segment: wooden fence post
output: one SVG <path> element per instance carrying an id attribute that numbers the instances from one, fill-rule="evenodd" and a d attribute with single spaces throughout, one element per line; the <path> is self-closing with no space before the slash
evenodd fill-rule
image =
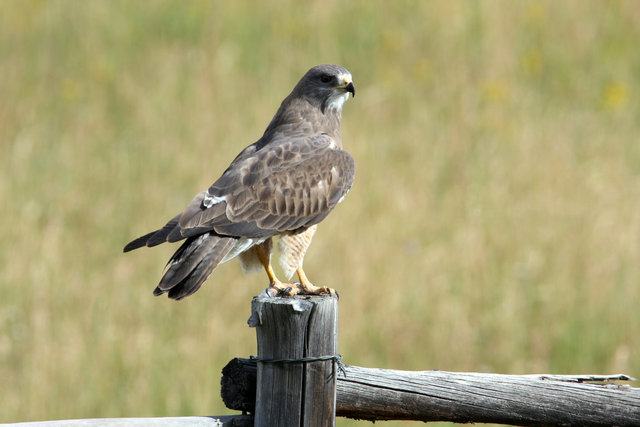
<path id="1" fill-rule="evenodd" d="M 258 360 L 255 418 L 255 426 L 335 426 L 336 378 L 338 373 L 337 338 L 337 297 L 327 296 L 267 297 L 259 296 L 253 299 L 250 326 L 256 327 Z"/>

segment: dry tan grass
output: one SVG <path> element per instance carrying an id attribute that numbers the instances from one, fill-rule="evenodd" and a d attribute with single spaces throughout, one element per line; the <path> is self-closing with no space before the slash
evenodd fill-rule
<path id="1" fill-rule="evenodd" d="M 337 62 L 352 70 L 359 95 L 344 108 L 343 139 L 357 161 L 357 182 L 343 205 L 321 225 L 305 264 L 312 280 L 340 289 L 340 346 L 346 362 L 363 366 L 527 373 L 640 373 L 640 319 L 638 315 L 640 264 L 640 52 L 640 7 L 634 2 L 325 2 L 309 5 L 283 0 L 268 7 L 246 2 L 16 2 L 3 4 L 0 14 L 0 272 L 0 379 L 0 421 L 95 417 L 227 414 L 218 396 L 220 370 L 230 358 L 254 353 L 254 332 L 245 326 L 250 298 L 266 286 L 263 275 L 242 276 L 236 262 L 221 266 L 197 295 L 179 303 L 150 296 L 172 246 L 123 255 L 120 248 L 131 238 L 160 225 L 217 177 L 239 149 L 258 138 L 282 98 L 307 67 L 324 62 Z"/>

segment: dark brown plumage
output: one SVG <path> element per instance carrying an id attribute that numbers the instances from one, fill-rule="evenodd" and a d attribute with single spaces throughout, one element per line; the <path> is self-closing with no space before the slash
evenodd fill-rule
<path id="1" fill-rule="evenodd" d="M 337 65 L 320 65 L 309 70 L 283 102 L 261 138 L 243 150 L 210 188 L 198 194 L 181 214 L 176 215 L 164 227 L 134 240 L 124 247 L 125 252 L 144 246 L 153 246 L 166 242 L 174 242 L 186 239 L 169 261 L 167 270 L 154 292 L 156 296 L 167 292 L 170 298 L 181 299 L 197 291 L 217 265 L 239 255 L 245 269 L 263 265 L 269 277 L 271 289 L 289 294 L 301 292 L 326 293 L 331 289 L 316 287 L 309 282 L 302 269 L 302 260 L 317 224 L 324 219 L 349 191 L 354 179 L 354 159 L 343 149 L 339 131 L 342 107 L 348 96 L 356 94 L 349 71 Z M 288 276 L 297 270 L 300 280 L 300 286 L 281 283 L 274 275 L 270 263 L 272 248 L 271 237 L 282 234 L 290 237 L 282 239 L 283 255 L 282 263 Z M 295 242 L 295 248 L 287 248 L 287 242 Z M 300 234 L 303 238 L 290 238 Z"/>

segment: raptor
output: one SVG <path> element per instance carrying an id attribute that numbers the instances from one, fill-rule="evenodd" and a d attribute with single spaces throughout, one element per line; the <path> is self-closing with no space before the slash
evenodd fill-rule
<path id="1" fill-rule="evenodd" d="M 175 216 L 161 228 L 136 239 L 125 245 L 124 253 L 144 246 L 152 247 L 162 243 L 184 241 L 170 259 L 164 274 L 154 291 L 154 295 L 168 294 L 169 298 L 179 300 L 196 292 L 219 264 L 238 257 L 245 272 L 263 267 L 269 278 L 269 294 L 334 294 L 334 289 L 314 285 L 307 277 L 303 269 L 303 259 L 318 225 L 344 198 L 353 184 L 355 169 L 354 158 L 344 150 L 339 130 L 343 105 L 356 92 L 351 73 L 341 66 L 326 64 L 311 68 L 300 80 L 282 103 L 261 138 L 241 151 L 224 172 L 209 188 L 197 194 L 183 212 Z M 279 237 L 280 263 L 288 280 L 297 272 L 299 283 L 285 283 L 277 278 L 271 263 L 274 237 Z"/>

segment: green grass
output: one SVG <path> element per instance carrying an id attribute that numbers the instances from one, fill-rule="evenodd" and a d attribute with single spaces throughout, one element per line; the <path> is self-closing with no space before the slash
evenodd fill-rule
<path id="1" fill-rule="evenodd" d="M 266 286 L 265 275 L 243 276 L 236 261 L 221 266 L 195 296 L 178 303 L 150 295 L 174 246 L 121 254 L 128 240 L 161 225 L 215 179 L 238 152 L 260 136 L 280 102 L 307 68 L 325 62 L 341 63 L 352 71 L 358 96 L 345 107 L 342 129 L 344 144 L 357 160 L 357 182 L 345 201 L 320 227 L 304 265 L 312 280 L 340 290 L 340 349 L 346 363 L 372 367 L 513 373 L 640 373 L 640 143 L 640 51 L 640 4 L 629 2 L 456 2 L 362 1 L 307 4 L 284 0 L 265 6 L 240 2 L 77 2 L 5 1 L 0 11 L 0 319 L 0 422 L 74 418 L 228 414 L 219 397 L 220 371 L 229 359 L 255 353 L 254 332 L 246 326 L 251 298 Z"/>

